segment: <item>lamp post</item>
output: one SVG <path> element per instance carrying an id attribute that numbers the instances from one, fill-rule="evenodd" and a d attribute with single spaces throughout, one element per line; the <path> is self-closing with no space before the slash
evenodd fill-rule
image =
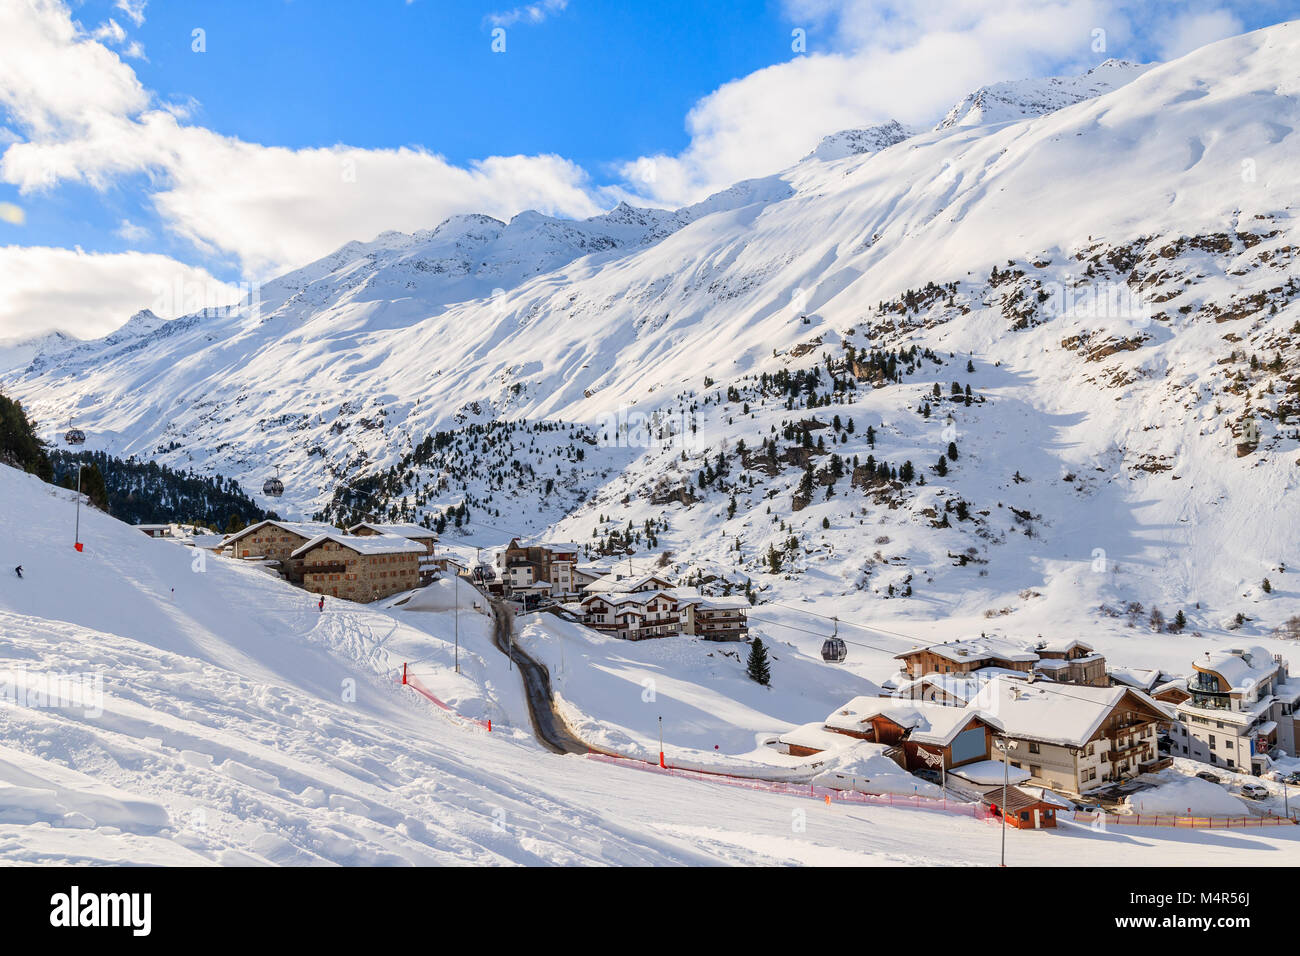
<path id="1" fill-rule="evenodd" d="M 1009 767 L 1009 751 L 1017 749 L 1017 742 L 1007 737 L 1003 736 L 994 741 L 997 748 L 1001 752 L 1004 765 L 1004 781 L 1002 801 L 1000 809 L 1002 820 L 1001 847 L 1001 861 L 1000 866 L 1005 867 L 1006 825 Z"/>

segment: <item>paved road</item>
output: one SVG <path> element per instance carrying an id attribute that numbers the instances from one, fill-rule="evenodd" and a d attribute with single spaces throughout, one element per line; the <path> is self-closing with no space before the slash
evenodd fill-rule
<path id="1" fill-rule="evenodd" d="M 535 735 L 544 746 L 558 754 L 586 754 L 593 750 L 573 734 L 554 706 L 548 669 L 524 652 L 513 639 L 514 617 L 512 610 L 501 600 L 488 598 L 494 617 L 494 640 L 500 650 L 516 664 L 523 679 Z"/>

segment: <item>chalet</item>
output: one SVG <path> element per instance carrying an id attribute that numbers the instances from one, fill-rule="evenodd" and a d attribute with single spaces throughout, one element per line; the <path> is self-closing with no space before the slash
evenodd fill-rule
<path id="1" fill-rule="evenodd" d="M 1247 647 L 1206 653 L 1193 663 L 1194 672 L 1185 685 L 1188 697 L 1174 706 L 1178 720 L 1171 732 L 1175 754 L 1241 772 L 1260 773 L 1269 766 L 1271 752 L 1277 748 L 1293 755 L 1299 734 L 1297 706 L 1300 701 L 1300 683 L 1289 681 L 1288 662 L 1262 647 Z"/>
<path id="2" fill-rule="evenodd" d="M 975 709 L 952 707 L 937 703 L 862 696 L 854 699 L 826 718 L 824 725 L 826 730 L 858 739 L 895 746 L 901 753 L 901 764 L 908 770 L 927 768 L 948 769 L 970 763 L 989 760 L 993 729 L 988 720 Z"/>
<path id="3" fill-rule="evenodd" d="M 292 558 L 300 564 L 303 588 L 311 592 L 361 602 L 368 602 L 418 587 L 420 582 L 420 556 L 426 554 L 424 546 L 407 538 L 394 535 L 351 536 L 334 531 L 315 536 L 292 554 Z"/>
<path id="4" fill-rule="evenodd" d="M 994 758 L 1007 759 L 1012 767 L 1027 769 L 1034 784 L 1078 795 L 1159 767 L 1168 762 L 1159 760 L 1156 743 L 1157 725 L 1171 716 L 1165 707 L 1137 689 L 1116 686 L 1101 688 L 1039 681 L 1031 683 L 1001 679 L 989 682 L 968 707 L 984 715 L 1011 747 L 1006 754 L 994 747 Z"/>
<path id="5" fill-rule="evenodd" d="M 350 534 L 360 536 L 391 535 L 405 538 L 421 545 L 425 548 L 425 554 L 420 557 L 420 577 L 422 585 L 429 583 L 440 569 L 435 562 L 435 546 L 439 539 L 434 531 L 416 524 L 386 524 L 362 522 L 349 529 Z"/>
<path id="6" fill-rule="evenodd" d="M 274 520 L 267 520 L 255 524 L 227 538 L 223 550 L 229 549 L 233 556 L 240 559 L 266 562 L 278 567 L 287 579 L 296 584 L 302 584 L 301 561 L 293 557 L 294 552 L 319 535 L 339 532 L 334 526 L 323 523 L 297 523 Z"/>
<path id="7" fill-rule="evenodd" d="M 748 637 L 748 612 L 750 605 L 746 598 L 738 596 L 709 596 L 700 594 L 697 590 L 688 588 L 676 588 L 670 592 L 677 602 L 680 613 L 681 633 L 714 641 L 742 641 Z"/>
<path id="8" fill-rule="evenodd" d="M 496 556 L 497 570 L 506 591 L 512 591 L 517 588 L 525 588 L 540 582 L 548 583 L 551 596 L 559 599 L 578 596 L 579 591 L 574 572 L 581 548 L 575 543 L 548 543 L 526 546 L 516 537 Z"/>
<path id="9" fill-rule="evenodd" d="M 626 640 L 637 640 L 681 634 L 681 623 L 678 601 L 668 590 L 650 590 L 639 592 L 609 592 L 589 595 L 580 602 L 584 623 L 591 628 Z"/>
<path id="10" fill-rule="evenodd" d="M 997 667 L 1029 673 L 1040 656 L 1031 649 L 999 638 L 980 637 L 917 647 L 895 657 L 903 661 L 907 672 L 914 679 L 930 674 L 966 674 L 987 667 Z"/>
<path id="11" fill-rule="evenodd" d="M 1057 682 L 1087 686 L 1104 687 L 1109 685 L 1105 657 L 1083 642 L 1076 639 L 1063 639 L 1052 641 L 1039 641 L 1034 649 L 1040 659 L 1033 665 L 1034 672 Z"/>

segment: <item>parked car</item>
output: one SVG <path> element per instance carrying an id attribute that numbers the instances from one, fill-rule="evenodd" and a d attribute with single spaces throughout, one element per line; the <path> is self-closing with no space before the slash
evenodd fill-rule
<path id="1" fill-rule="evenodd" d="M 1201 771 L 1196 774 L 1196 777 L 1216 784 L 1221 783 L 1221 778 L 1209 771 Z"/>
<path id="2" fill-rule="evenodd" d="M 914 775 L 923 780 L 941 786 L 943 782 L 943 777 L 940 772 L 932 769 L 925 768 L 914 771 Z"/>
<path id="3" fill-rule="evenodd" d="M 1241 785 L 1241 796 L 1255 800 L 1261 800 L 1266 799 L 1270 796 L 1270 792 L 1267 788 L 1260 784 L 1251 782 L 1247 782 Z"/>

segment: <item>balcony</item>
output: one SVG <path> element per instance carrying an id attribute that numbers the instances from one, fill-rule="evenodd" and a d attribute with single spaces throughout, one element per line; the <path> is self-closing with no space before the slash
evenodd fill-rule
<path id="1" fill-rule="evenodd" d="M 1134 718 L 1113 724 L 1103 729 L 1103 735 L 1113 741 L 1121 737 L 1134 733 L 1136 728 L 1140 728 L 1154 722 L 1144 719 Z"/>
<path id="2" fill-rule="evenodd" d="M 1107 752 L 1106 756 L 1109 761 L 1113 763 L 1121 762 L 1127 759 L 1136 752 L 1149 750 L 1149 743 L 1145 741 L 1137 741 L 1126 746 L 1113 746 L 1111 750 Z"/>

